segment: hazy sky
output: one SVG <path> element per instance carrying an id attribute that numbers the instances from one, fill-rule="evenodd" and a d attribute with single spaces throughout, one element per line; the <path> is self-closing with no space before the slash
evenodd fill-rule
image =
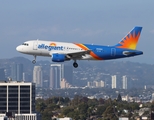
<path id="1" fill-rule="evenodd" d="M 138 50 L 142 50 L 144 53 L 144 55 L 126 59 L 124 60 L 131 61 L 137 61 L 143 63 L 147 63 L 154 64 L 154 0 L 119 0 L 113 1 L 115 0 L 43 0 L 27 0 L 23 1 L 19 0 L 1 0 L 0 5 L 0 54 L 1 58 L 10 58 L 18 56 L 22 56 L 29 59 L 33 59 L 32 56 L 22 54 L 17 52 L 15 48 L 17 46 L 25 41 L 34 39 L 49 40 L 61 41 L 70 42 L 74 42 L 89 43 L 107 45 L 112 45 L 116 44 L 135 26 L 142 26 L 143 28 L 137 48 Z M 44 59 L 43 57 L 39 57 L 39 60 Z M 44 58 L 46 59 L 50 60 L 50 58 Z"/>

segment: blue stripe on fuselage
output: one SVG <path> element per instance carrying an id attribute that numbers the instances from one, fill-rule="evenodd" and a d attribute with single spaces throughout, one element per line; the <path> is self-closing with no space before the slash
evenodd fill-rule
<path id="1" fill-rule="evenodd" d="M 127 49 L 118 48 L 114 46 L 106 46 L 96 45 L 84 44 L 85 46 L 91 50 L 92 50 L 93 53 L 97 56 L 103 59 L 103 60 L 116 59 L 125 57 L 129 57 L 138 55 L 143 54 L 143 52 L 135 50 Z M 135 53 L 134 54 L 124 55 L 123 51 L 124 53 L 124 51 L 129 52 Z"/>
<path id="2" fill-rule="evenodd" d="M 103 59 L 107 59 L 111 58 L 111 47 L 106 46 L 96 45 L 84 44 L 86 47 L 93 51 L 94 54 L 99 57 Z"/>

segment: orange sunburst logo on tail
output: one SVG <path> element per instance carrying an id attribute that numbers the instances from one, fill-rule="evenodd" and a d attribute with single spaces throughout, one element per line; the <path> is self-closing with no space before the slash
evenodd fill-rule
<path id="1" fill-rule="evenodd" d="M 131 49 L 135 50 L 137 45 L 140 34 L 140 32 L 136 33 L 134 30 L 132 33 L 130 33 L 124 38 L 123 39 L 119 44 L 121 45 L 119 46 L 118 47 L 118 48 L 122 48 Z"/>

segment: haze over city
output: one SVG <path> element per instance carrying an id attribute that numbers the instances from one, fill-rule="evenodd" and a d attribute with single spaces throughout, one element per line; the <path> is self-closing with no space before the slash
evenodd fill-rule
<path id="1" fill-rule="evenodd" d="M 148 63 L 153 64 L 154 56 L 153 52 L 153 48 L 154 24 L 153 26 L 154 16 L 153 10 L 154 0 L 144 1 L 135 0 L 127 1 L 119 0 L 115 2 L 107 1 L 108 0 L 102 1 L 101 0 L 95 1 L 90 0 L 82 1 L 81 0 L 75 1 L 68 0 L 66 1 L 55 1 L 51 0 L 43 1 L 21 1 L 17 0 L 15 1 L 1 1 L 0 8 L 0 13 L 1 17 L 0 21 L 1 25 L 0 29 L 1 33 L 0 39 L 1 45 L 0 43 L 1 58 L 9 58 L 18 56 L 22 56 L 31 60 L 34 58 L 31 56 L 25 55 L 17 52 L 15 47 L 21 44 L 25 41 L 34 39 L 59 41 L 66 42 L 74 42 L 107 45 L 112 45 L 116 44 L 135 26 L 142 26 L 143 28 L 137 48 L 139 50 L 141 50 L 145 53 L 141 56 L 124 59 L 123 60 L 139 62 L 144 63 Z M 50 58 L 38 57 L 37 61 L 38 60 L 50 60 Z"/>

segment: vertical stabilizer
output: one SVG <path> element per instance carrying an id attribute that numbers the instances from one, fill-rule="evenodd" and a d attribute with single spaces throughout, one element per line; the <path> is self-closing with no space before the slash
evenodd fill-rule
<path id="1" fill-rule="evenodd" d="M 142 28 L 143 27 L 135 27 L 120 41 L 116 46 L 116 47 L 121 48 L 123 48 L 135 50 L 139 39 Z"/>

